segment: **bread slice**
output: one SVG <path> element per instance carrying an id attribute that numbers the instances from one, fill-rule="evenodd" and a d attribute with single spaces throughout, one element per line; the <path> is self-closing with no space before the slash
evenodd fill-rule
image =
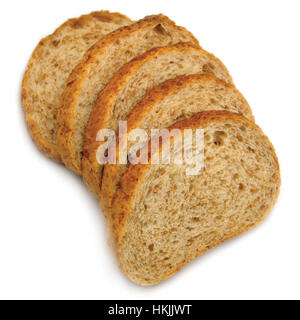
<path id="1" fill-rule="evenodd" d="M 155 48 L 134 59 L 119 69 L 99 95 L 91 114 L 86 130 L 85 135 L 84 155 L 82 161 L 82 172 L 85 182 L 92 193 L 97 197 L 100 195 L 100 187 L 102 168 L 98 163 L 96 157 L 97 150 L 102 143 L 96 140 L 97 134 L 100 129 L 111 129 L 116 130 L 120 120 L 124 120 L 133 107 L 142 99 L 148 89 L 153 87 L 168 79 L 181 75 L 210 73 L 231 84 L 232 79 L 222 62 L 209 53 L 198 47 L 189 43 L 180 43 L 174 45 Z"/>
<path id="2" fill-rule="evenodd" d="M 119 29 L 102 39 L 89 50 L 82 61 L 74 70 L 69 78 L 67 87 L 64 92 L 61 102 L 61 109 L 59 115 L 58 147 L 64 163 L 70 169 L 81 175 L 81 162 L 83 153 L 83 149 L 85 129 L 87 124 L 96 99 L 99 93 L 109 81 L 117 70 L 123 65 L 132 59 L 154 47 L 169 45 L 174 43 L 191 41 L 198 46 L 198 42 L 190 32 L 183 28 L 178 26 L 166 17 L 161 15 L 147 17 L 130 26 L 124 27 Z"/>
<path id="3" fill-rule="evenodd" d="M 78 63 L 88 48 L 92 45 L 100 38 L 121 26 L 130 24 L 132 21 L 125 16 L 118 13 L 111 13 L 107 11 L 100 11 L 69 20 L 62 25 L 52 34 L 41 40 L 31 56 L 23 79 L 22 90 L 22 100 L 25 114 L 26 122 L 33 140 L 43 153 L 57 161 L 61 160 L 56 147 L 57 125 L 57 109 L 60 97 L 66 84 L 67 79 L 73 69 Z"/>
<path id="4" fill-rule="evenodd" d="M 109 222 L 110 228 L 113 235 L 121 266 L 126 275 L 133 281 L 141 285 L 154 285 L 168 278 L 192 260 L 221 243 L 254 227 L 264 220 L 277 200 L 280 186 L 280 174 L 278 161 L 272 145 L 262 131 L 254 123 L 239 115 L 225 111 L 208 111 L 196 115 L 190 119 L 179 122 L 169 129 L 178 128 L 182 133 L 184 129 L 204 129 L 204 170 L 201 175 L 186 176 L 187 164 L 151 165 L 132 165 L 121 178 L 120 187 L 114 198 L 112 215 Z"/>
<path id="5" fill-rule="evenodd" d="M 127 128 L 128 136 L 136 128 L 143 129 L 147 131 L 149 138 L 151 129 L 161 129 L 169 126 L 181 119 L 189 118 L 196 113 L 208 110 L 226 110 L 239 113 L 249 119 L 254 120 L 249 105 L 242 95 L 233 85 L 227 84 L 211 75 L 191 75 L 189 76 L 182 76 L 167 81 L 147 92 L 145 98 L 133 108 L 127 119 Z M 109 210 L 113 196 L 117 189 L 120 177 L 127 167 L 126 165 L 119 164 L 119 149 L 117 149 L 117 164 L 112 164 L 108 163 L 105 165 L 100 196 L 104 213 L 109 215 Z M 127 141 L 128 151 L 132 148 L 133 142 Z"/>

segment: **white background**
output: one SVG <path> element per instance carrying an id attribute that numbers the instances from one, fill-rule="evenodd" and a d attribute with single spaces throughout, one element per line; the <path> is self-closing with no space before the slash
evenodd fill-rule
<path id="1" fill-rule="evenodd" d="M 0 1 L 0 16 L 1 47 L 0 54 L 1 153 L 0 202 L 0 298 L 5 299 L 232 299 L 259 299 L 300 298 L 300 212 L 299 208 L 300 192 L 299 184 L 300 104 L 300 1 L 239 1 L 177 1 L 173 0 L 127 1 L 63 1 L 12 1 Z M 19 95 L 22 76 L 31 53 L 40 38 L 50 33 L 68 18 L 101 9 L 119 11 L 135 19 L 154 13 L 164 13 L 193 32 L 204 48 L 222 59 L 231 72 L 236 85 L 249 101 L 257 121 L 274 144 L 279 157 L 282 171 L 282 187 L 279 201 L 271 216 L 260 226 L 254 230 L 222 245 L 199 258 L 169 280 L 155 287 L 149 288 L 138 287 L 123 276 L 112 258 L 106 242 L 106 232 L 97 202 L 87 191 L 82 181 L 62 166 L 54 163 L 39 153 L 31 141 L 24 124 Z"/>

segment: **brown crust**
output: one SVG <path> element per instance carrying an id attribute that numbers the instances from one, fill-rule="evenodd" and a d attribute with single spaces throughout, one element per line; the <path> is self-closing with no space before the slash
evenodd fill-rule
<path id="1" fill-rule="evenodd" d="M 52 34 L 47 36 L 40 40 L 40 41 L 34 50 L 30 59 L 28 63 L 27 68 L 23 77 L 21 89 L 21 99 L 24 112 L 25 116 L 25 120 L 30 134 L 32 139 L 42 153 L 56 161 L 60 163 L 61 159 L 58 151 L 56 146 L 51 143 L 44 138 L 41 133 L 39 127 L 36 122 L 31 116 L 29 96 L 27 89 L 30 85 L 30 73 L 31 67 L 34 62 L 35 57 L 39 55 L 40 50 L 43 48 L 44 44 L 54 38 L 63 31 L 66 27 L 78 28 L 82 27 L 87 23 L 93 18 L 103 22 L 108 22 L 119 23 L 125 20 L 131 23 L 131 20 L 126 16 L 116 12 L 102 11 L 96 11 L 89 14 L 83 15 L 77 18 L 73 18 L 68 20 L 58 27 Z"/>
<path id="2" fill-rule="evenodd" d="M 81 167 L 79 168 L 73 156 L 72 144 L 73 130 L 73 117 L 75 105 L 83 82 L 88 71 L 95 61 L 101 54 L 105 54 L 105 50 L 107 46 L 116 41 L 121 37 L 125 37 L 136 31 L 153 25 L 157 23 L 167 23 L 172 26 L 183 30 L 187 33 L 189 33 L 191 38 L 194 39 L 195 44 L 198 44 L 198 40 L 192 36 L 192 34 L 182 27 L 176 26 L 175 23 L 165 16 L 160 14 L 161 15 L 149 16 L 129 26 L 119 28 L 103 38 L 99 41 L 91 48 L 90 48 L 81 62 L 73 71 L 68 80 L 67 86 L 62 96 L 58 115 L 59 129 L 57 140 L 59 152 L 66 166 L 78 174 L 81 174 Z"/>
<path id="3" fill-rule="evenodd" d="M 225 82 L 211 75 L 203 74 L 201 75 L 194 75 L 182 76 L 168 80 L 156 87 L 150 90 L 142 100 L 131 111 L 127 118 L 127 133 L 129 134 L 134 128 L 139 128 L 139 124 L 154 106 L 168 96 L 173 94 L 191 84 L 201 81 L 214 80 L 215 82 L 233 90 L 242 97 L 241 93 L 232 85 Z M 106 164 L 104 168 L 101 191 L 100 195 L 103 206 L 108 211 L 111 205 L 111 201 L 116 190 L 119 181 L 118 180 L 120 169 L 120 165 L 116 164 Z M 251 109 L 246 100 L 244 98 L 245 114 L 254 122 L 254 118 Z M 116 153 L 118 157 L 118 148 Z"/>
<path id="4" fill-rule="evenodd" d="M 100 93 L 93 109 L 86 130 L 85 134 L 84 155 L 82 159 L 82 173 L 84 180 L 90 191 L 94 196 L 98 198 L 100 194 L 101 178 L 101 168 L 97 162 L 96 155 L 97 150 L 101 144 L 101 142 L 96 141 L 97 132 L 101 129 L 107 128 L 107 123 L 117 96 L 117 95 L 127 82 L 130 77 L 137 72 L 138 69 L 148 61 L 160 55 L 174 50 L 183 52 L 187 50 L 195 50 L 200 51 L 206 54 L 210 54 L 191 43 L 179 43 L 174 45 L 162 47 L 154 48 L 135 58 L 123 66 L 113 77 L 106 86 Z"/>
<path id="5" fill-rule="evenodd" d="M 122 252 L 119 250 L 127 220 L 133 207 L 138 190 L 143 180 L 143 178 L 151 166 L 151 164 L 143 165 L 142 163 L 137 165 L 130 165 L 126 172 L 121 176 L 120 186 L 114 196 L 113 204 L 111 213 L 108 217 L 108 223 L 110 231 L 122 270 L 126 273 L 125 263 L 122 259 Z M 270 145 L 273 153 L 273 156 L 277 165 L 278 171 L 278 186 L 281 184 L 279 163 L 273 146 L 269 140 L 255 123 L 247 119 L 240 115 L 226 111 L 204 111 L 192 117 L 192 118 L 183 120 L 169 127 L 170 130 L 176 128 L 182 130 L 189 128 L 194 129 L 203 127 L 211 122 L 222 122 L 230 120 L 255 128 Z M 211 248 L 254 227 L 264 220 L 271 211 L 279 195 L 279 187 L 278 192 L 275 198 L 273 205 L 267 210 L 261 220 L 245 229 L 230 235 L 220 242 L 217 242 L 211 246 Z M 166 279 L 178 271 L 185 265 L 198 256 L 210 249 L 210 248 L 197 252 L 195 256 L 190 258 L 176 269 L 169 273 L 163 280 Z M 154 285 L 162 280 L 152 282 L 142 281 L 138 279 L 131 278 L 129 274 L 126 275 L 133 281 L 142 285 Z M 151 159 L 151 152 L 149 152 L 149 159 Z M 162 147 L 161 145 L 159 152 L 161 152 Z M 151 146 L 149 142 L 149 151 Z"/>

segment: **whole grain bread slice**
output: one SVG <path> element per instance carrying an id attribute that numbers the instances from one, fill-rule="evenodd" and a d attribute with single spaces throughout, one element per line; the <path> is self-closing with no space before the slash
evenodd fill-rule
<path id="1" fill-rule="evenodd" d="M 120 67 L 137 56 L 155 47 L 169 45 L 180 42 L 192 42 L 198 46 L 198 42 L 190 32 L 183 28 L 176 26 L 174 22 L 162 15 L 156 15 L 147 17 L 130 26 L 121 28 L 108 35 L 94 45 L 86 54 L 82 61 L 74 70 L 69 78 L 67 86 L 62 96 L 59 117 L 59 129 L 57 139 L 59 151 L 66 166 L 78 174 L 81 174 L 81 163 L 83 152 L 84 139 L 85 129 L 87 124 L 96 99 L 99 93 L 105 86 Z"/>
<path id="2" fill-rule="evenodd" d="M 41 40 L 34 51 L 29 61 L 28 66 L 23 79 L 22 90 L 22 101 L 27 125 L 33 140 L 40 150 L 46 155 L 57 161 L 61 160 L 56 146 L 57 128 L 57 109 L 61 95 L 66 84 L 67 79 L 73 69 L 79 62 L 86 51 L 90 47 L 100 38 L 118 28 L 125 25 L 132 23 L 130 19 L 123 15 L 106 11 L 100 11 L 84 15 L 78 18 L 71 19 L 64 23 L 52 34 Z"/>
<path id="3" fill-rule="evenodd" d="M 137 128 L 146 130 L 149 138 L 151 135 L 151 129 L 162 129 L 167 127 L 182 119 L 188 118 L 196 113 L 209 110 L 226 110 L 238 113 L 253 121 L 254 119 L 251 110 L 247 102 L 240 92 L 232 84 L 227 84 L 223 81 L 211 75 L 192 75 L 188 76 L 181 76 L 167 81 L 148 91 L 145 97 L 132 110 L 126 119 L 127 123 L 127 148 L 129 153 L 134 144 L 138 148 L 142 145 L 143 141 L 138 144 L 128 140 L 129 135 Z M 124 164 L 119 164 L 119 145 L 117 143 L 116 157 L 116 164 L 108 163 L 104 167 L 100 197 L 103 209 L 105 215 L 109 215 L 112 200 L 115 193 L 118 188 L 119 182 L 121 176 L 128 166 Z"/>
<path id="4" fill-rule="evenodd" d="M 132 60 L 119 69 L 101 92 L 92 111 L 85 133 L 84 154 L 82 161 L 82 171 L 83 177 L 90 191 L 97 197 L 99 197 L 102 171 L 102 167 L 97 160 L 96 153 L 102 142 L 96 140 L 98 131 L 102 129 L 109 129 L 116 130 L 120 120 L 124 120 L 133 107 L 142 99 L 148 89 L 158 85 L 164 81 L 181 75 L 210 73 L 230 84 L 232 81 L 231 77 L 223 63 L 211 54 L 196 46 L 190 43 L 180 43 L 174 45 L 155 48 Z"/>
<path id="5" fill-rule="evenodd" d="M 113 212 L 109 219 L 110 230 L 114 240 L 121 267 L 126 275 L 137 284 L 149 286 L 156 284 L 170 277 L 195 258 L 221 243 L 251 229 L 264 220 L 276 202 L 280 187 L 280 173 L 278 161 L 272 145 L 268 139 L 254 123 L 239 115 L 225 111 L 207 111 L 196 115 L 190 119 L 179 122 L 169 129 L 178 128 L 181 133 L 186 129 L 204 129 L 204 171 L 199 175 L 186 175 L 186 169 L 190 166 L 186 161 L 181 164 L 145 164 L 131 165 L 121 179 L 119 189 L 114 197 Z M 159 153 L 149 154 L 150 160 Z"/>

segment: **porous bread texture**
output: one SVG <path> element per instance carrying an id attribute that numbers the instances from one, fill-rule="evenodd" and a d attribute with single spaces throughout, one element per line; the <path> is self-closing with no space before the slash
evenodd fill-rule
<path id="1" fill-rule="evenodd" d="M 81 162 L 83 153 L 83 149 L 85 129 L 87 124 L 96 99 L 99 93 L 109 81 L 117 70 L 123 65 L 135 57 L 145 52 L 154 47 L 169 45 L 180 42 L 189 42 L 199 45 L 193 35 L 184 28 L 176 26 L 174 22 L 162 15 L 156 15 L 147 17 L 130 26 L 124 27 L 108 35 L 98 42 L 86 53 L 85 57 L 72 73 L 69 79 L 61 100 L 61 108 L 59 114 L 59 129 L 57 138 L 59 150 L 65 165 L 79 175 L 81 174 Z"/>
<path id="2" fill-rule="evenodd" d="M 90 191 L 95 197 L 99 197 L 102 175 L 103 166 L 99 165 L 96 155 L 98 149 L 102 143 L 96 139 L 99 130 L 104 129 L 111 129 L 116 130 L 120 120 L 124 120 L 133 107 L 142 99 L 147 90 L 167 80 L 181 75 L 210 73 L 227 82 L 232 83 L 231 76 L 222 62 L 211 54 L 192 44 L 188 43 L 181 43 L 173 45 L 155 48 L 132 60 L 118 70 L 107 85 L 101 92 L 91 113 L 89 121 L 85 132 L 84 155 L 82 159 L 82 172 L 84 180 Z"/>
<path id="3" fill-rule="evenodd" d="M 79 62 L 86 51 L 90 47 L 100 38 L 118 28 L 131 23 L 130 19 L 123 15 L 106 11 L 100 11 L 84 15 L 78 18 L 70 19 L 62 25 L 52 34 L 41 40 L 34 51 L 29 61 L 28 66 L 23 79 L 22 90 L 22 99 L 25 115 L 26 122 L 33 140 L 40 150 L 49 157 L 57 161 L 61 160 L 56 146 L 57 130 L 57 110 L 60 98 L 64 88 L 68 77 L 73 69 Z"/>
<path id="4" fill-rule="evenodd" d="M 151 129 L 163 129 L 182 119 L 188 118 L 196 113 L 209 110 L 226 110 L 238 113 L 253 121 L 254 119 L 251 110 L 247 102 L 240 92 L 233 86 L 211 75 L 192 75 L 188 76 L 181 76 L 167 81 L 147 92 L 146 96 L 132 110 L 126 119 L 127 123 L 127 135 L 137 128 L 146 130 L 149 138 L 151 135 Z M 117 160 L 116 164 L 105 163 L 100 196 L 103 210 L 105 215 L 109 215 L 112 200 L 117 188 L 121 176 L 128 166 L 119 164 L 119 145 L 116 151 Z M 137 142 L 127 141 L 128 151 L 133 147 L 133 144 L 137 145 Z"/>
<path id="5" fill-rule="evenodd" d="M 192 260 L 213 247 L 252 228 L 265 219 L 277 200 L 280 186 L 280 174 L 278 161 L 272 145 L 268 139 L 254 123 L 239 115 L 224 111 L 209 111 L 198 114 L 191 119 L 182 121 L 171 127 L 181 129 L 204 129 L 205 134 L 204 151 L 205 156 L 203 173 L 197 176 L 187 176 L 185 170 L 188 165 L 132 165 L 121 178 L 120 187 L 115 196 L 112 215 L 109 222 L 121 266 L 125 274 L 135 283 L 147 286 L 157 284 L 171 276 Z"/>

